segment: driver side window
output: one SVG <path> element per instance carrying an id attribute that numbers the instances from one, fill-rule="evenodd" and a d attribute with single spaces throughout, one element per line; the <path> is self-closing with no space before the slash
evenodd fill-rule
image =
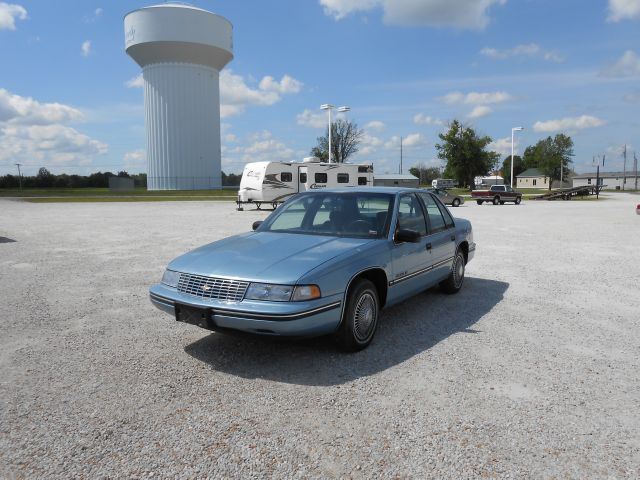
<path id="1" fill-rule="evenodd" d="M 422 236 L 426 235 L 426 225 L 422 207 L 416 196 L 413 194 L 406 194 L 401 196 L 398 209 L 398 229 L 408 229 L 418 231 Z"/>

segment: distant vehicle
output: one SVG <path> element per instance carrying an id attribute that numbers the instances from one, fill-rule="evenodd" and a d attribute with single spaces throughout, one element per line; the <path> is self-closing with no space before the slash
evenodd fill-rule
<path id="1" fill-rule="evenodd" d="M 501 185 L 494 185 L 488 190 L 474 190 L 471 194 L 476 201 L 478 205 L 482 205 L 485 201 L 493 203 L 495 205 L 502 205 L 506 202 L 513 202 L 517 205 L 521 203 L 522 197 L 522 193 L 514 190 L 509 186 Z"/>
<path id="2" fill-rule="evenodd" d="M 295 195 L 263 221 L 254 222 L 253 231 L 220 240 L 187 253 L 170 262 L 160 282 L 150 288 L 150 299 L 155 306 L 179 321 L 216 331 L 237 330 L 260 335 L 293 337 L 332 334 L 343 349 L 351 351 L 361 350 L 371 342 L 377 329 L 380 310 L 437 285 L 447 294 L 457 293 L 463 285 L 466 264 L 473 258 L 476 248 L 469 220 L 454 218 L 436 196 L 423 190 L 388 187 L 351 188 L 308 191 Z"/>
<path id="3" fill-rule="evenodd" d="M 264 203 L 275 209 L 278 205 L 297 193 L 312 190 L 327 188 L 363 186 L 373 186 L 373 166 L 368 164 L 331 163 L 321 162 L 317 157 L 307 157 L 301 162 L 274 162 L 266 161 L 249 163 L 245 165 L 236 202 L 239 210 L 243 210 L 243 204 L 255 204 L 259 210 Z"/>
<path id="4" fill-rule="evenodd" d="M 433 188 L 426 190 L 435 194 L 439 197 L 441 201 L 447 205 L 450 205 L 454 207 L 457 207 L 464 203 L 464 198 L 461 196 L 452 194 L 444 189 Z"/>
<path id="5" fill-rule="evenodd" d="M 636 214 L 640 215 L 640 204 L 638 204 L 636 208 Z"/>
<path id="6" fill-rule="evenodd" d="M 435 188 L 450 188 L 457 187 L 458 185 L 458 181 L 453 179 L 434 179 L 432 182 L 432 187 Z"/>
<path id="7" fill-rule="evenodd" d="M 494 175 L 492 176 L 480 176 L 474 177 L 474 184 L 476 188 L 480 188 L 484 186 L 489 187 L 493 185 L 504 185 L 504 178 L 500 176 Z"/>

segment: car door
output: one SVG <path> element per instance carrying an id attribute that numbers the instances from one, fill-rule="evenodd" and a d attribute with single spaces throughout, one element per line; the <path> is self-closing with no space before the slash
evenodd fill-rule
<path id="1" fill-rule="evenodd" d="M 428 223 L 427 248 L 430 244 L 430 250 L 432 254 L 431 277 L 433 283 L 438 282 L 444 279 L 449 275 L 456 249 L 455 225 L 452 217 L 444 205 L 434 196 L 428 193 L 418 193 L 419 196 L 424 204 Z"/>
<path id="2" fill-rule="evenodd" d="M 422 235 L 417 243 L 404 242 L 398 243 L 394 239 L 392 249 L 392 277 L 390 281 L 389 298 L 391 304 L 425 289 L 432 262 L 432 255 L 427 246 L 426 234 L 427 230 L 423 206 L 414 193 L 400 195 L 397 202 L 396 221 L 395 227 L 392 231 L 396 232 L 400 229 L 408 229 L 417 231 Z"/>

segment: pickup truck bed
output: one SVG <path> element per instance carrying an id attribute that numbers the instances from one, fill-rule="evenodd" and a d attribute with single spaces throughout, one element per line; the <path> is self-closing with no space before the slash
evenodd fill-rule
<path id="1" fill-rule="evenodd" d="M 522 193 L 513 190 L 511 187 L 503 185 L 494 185 L 488 190 L 476 190 L 471 193 L 473 199 L 475 199 L 478 204 L 481 205 L 485 202 L 489 202 L 495 205 L 502 205 L 506 202 L 514 202 L 516 205 L 521 203 L 522 197 Z"/>

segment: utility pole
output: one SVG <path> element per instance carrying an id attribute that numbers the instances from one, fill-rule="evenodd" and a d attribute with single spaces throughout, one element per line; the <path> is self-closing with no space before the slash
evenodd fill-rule
<path id="1" fill-rule="evenodd" d="M 403 141 L 403 137 L 401 135 L 400 140 L 400 161 L 399 174 L 402 174 L 403 170 L 403 144 L 402 146 Z"/>
<path id="2" fill-rule="evenodd" d="M 638 186 L 638 164 L 635 150 L 634 153 L 634 166 L 635 184 L 634 188 L 637 192 Z"/>
<path id="3" fill-rule="evenodd" d="M 22 181 L 21 172 L 20 168 L 22 164 L 18 163 L 14 164 L 17 166 L 19 175 L 19 187 L 21 191 L 22 189 Z"/>
<path id="4" fill-rule="evenodd" d="M 623 157 L 624 155 L 623 172 L 623 181 L 622 190 L 625 190 L 626 180 L 626 168 L 627 152 L 626 143 L 624 146 L 624 150 Z"/>

